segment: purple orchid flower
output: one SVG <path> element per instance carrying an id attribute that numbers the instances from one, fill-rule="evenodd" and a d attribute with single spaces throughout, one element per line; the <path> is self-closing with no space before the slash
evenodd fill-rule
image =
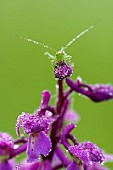
<path id="1" fill-rule="evenodd" d="M 57 81 L 57 96 L 55 106 L 53 107 L 49 105 L 50 95 L 50 91 L 43 91 L 41 103 L 39 107 L 34 114 L 31 114 L 23 112 L 17 119 L 16 128 L 16 132 L 19 137 L 20 135 L 20 127 L 22 127 L 24 133 L 28 135 L 28 138 L 22 137 L 13 141 L 9 135 L 5 133 L 0 133 L 0 170 L 14 170 L 16 167 L 16 170 L 55 170 L 59 169 L 74 170 L 109 170 L 104 166 L 102 166 L 103 162 L 113 161 L 113 155 L 103 153 L 99 147 L 91 142 L 87 141 L 80 143 L 77 140 L 70 132 L 77 126 L 75 125 L 79 120 L 79 115 L 75 113 L 69 106 L 71 102 L 69 95 L 74 91 L 88 97 L 92 100 L 96 102 L 107 100 L 113 98 L 113 87 L 109 85 L 98 84 L 94 85 L 89 85 L 85 83 L 84 84 L 80 78 L 74 82 L 67 77 L 70 77 L 73 71 L 72 69 L 72 65 L 69 64 L 71 56 L 67 55 L 63 50 L 67 48 L 71 44 L 80 36 L 89 30 L 92 26 L 90 28 L 85 30 L 71 41 L 63 48 L 55 54 L 55 57 L 46 52 L 46 54 L 51 60 L 53 64 L 54 70 L 54 75 Z M 16 162 L 12 163 L 13 158 L 26 150 L 27 156 L 27 161 L 25 161 L 16 165 Z M 33 41 L 34 43 L 39 44 L 50 49 L 53 49 L 39 42 Z M 64 85 L 65 78 L 68 86 L 67 90 L 65 90 Z M 61 145 L 67 149 L 68 155 L 63 151 Z M 64 127 L 65 123 L 69 123 L 66 127 Z M 32 41 L 30 38 L 28 41 Z"/>
<path id="2" fill-rule="evenodd" d="M 67 168 L 67 170 L 80 170 L 77 164 L 73 161 Z"/>
<path id="3" fill-rule="evenodd" d="M 11 161 L 7 161 L 7 160 L 10 156 L 11 149 L 12 151 L 14 149 L 14 145 L 12 137 L 8 134 L 6 133 L 0 133 L 0 170 L 12 170 L 13 166 Z"/>
<path id="4" fill-rule="evenodd" d="M 5 154 L 7 158 L 7 154 L 8 156 L 10 152 L 14 147 L 13 139 L 12 138 L 9 134 L 5 133 L 0 133 L 0 154 L 1 160 L 3 155 L 3 158 Z"/>
<path id="5" fill-rule="evenodd" d="M 41 154 L 45 156 L 47 156 L 49 153 L 51 149 L 51 141 L 49 137 L 48 137 L 46 133 L 49 128 L 50 123 L 51 125 L 51 121 L 50 117 L 44 115 L 46 111 L 40 109 L 42 108 L 47 105 L 48 105 L 49 100 L 50 96 L 50 93 L 48 91 L 44 91 L 42 94 L 42 100 L 40 108 L 38 109 L 36 113 L 32 114 L 27 114 L 23 112 L 17 119 L 16 130 L 18 137 L 20 134 L 19 129 L 21 125 L 23 129 L 26 134 L 29 134 L 28 142 L 27 144 L 27 148 L 28 162 L 34 162 L 38 160 Z"/>
<path id="6" fill-rule="evenodd" d="M 37 116 L 37 119 L 34 115 L 30 115 L 24 114 L 26 118 L 21 122 L 25 133 L 27 134 L 31 134 L 30 135 L 28 139 L 27 149 L 28 161 L 29 162 L 33 162 L 38 160 L 41 153 L 42 154 L 45 156 L 47 156 L 50 151 L 51 147 L 51 143 L 50 139 L 44 131 L 48 129 L 50 123 L 47 118 L 43 116 L 42 118 L 41 116 L 41 118 Z M 23 113 L 22 116 L 23 118 Z"/>
<path id="7" fill-rule="evenodd" d="M 100 84 L 90 85 L 86 84 L 81 82 L 80 79 L 77 79 L 76 83 L 75 81 L 74 83 L 71 79 L 67 78 L 66 81 L 66 82 L 70 88 L 78 93 L 82 94 L 83 95 L 88 97 L 95 102 L 100 102 L 106 100 L 112 99 L 113 97 L 113 86 Z"/>
<path id="8" fill-rule="evenodd" d="M 75 125 L 71 123 L 72 124 L 67 125 L 64 129 L 62 133 L 61 140 L 61 141 L 64 146 L 75 159 L 77 164 L 79 164 L 80 166 L 81 162 L 82 162 L 89 166 L 90 166 L 94 163 L 92 162 L 96 162 L 103 163 L 105 159 L 105 158 L 101 150 L 94 144 L 90 142 L 84 142 L 79 144 L 76 140 L 77 139 L 73 139 L 72 136 L 70 137 L 70 132 L 74 129 Z M 71 139 L 74 144 L 75 145 L 70 144 L 68 140 L 69 137 Z M 69 166 L 70 168 L 71 166 L 71 165 Z M 73 162 L 72 164 L 73 167 Z"/>
<path id="9" fill-rule="evenodd" d="M 75 156 L 86 164 L 88 165 L 92 165 L 93 162 L 98 162 L 103 163 L 105 158 L 104 157 L 104 156 L 101 150 L 94 144 L 90 142 L 82 142 L 84 143 L 81 143 L 77 146 L 70 146 L 68 150 L 69 150 L 70 154 L 71 154 Z"/>
<path id="10" fill-rule="evenodd" d="M 56 63 L 54 70 L 54 74 L 55 78 L 59 78 L 57 79 L 61 80 L 65 78 L 70 77 L 70 75 L 71 75 L 73 71 L 71 66 L 69 66 L 64 62 L 60 62 Z"/>

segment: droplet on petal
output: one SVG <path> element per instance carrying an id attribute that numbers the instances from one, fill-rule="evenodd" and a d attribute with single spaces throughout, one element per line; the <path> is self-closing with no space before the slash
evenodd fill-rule
<path id="1" fill-rule="evenodd" d="M 50 122 L 50 118 L 45 116 L 40 116 L 42 117 L 38 117 L 37 121 L 35 122 L 31 129 L 31 132 L 38 133 L 42 131 L 44 131 L 48 129 L 49 127 Z"/>
<path id="2" fill-rule="evenodd" d="M 88 97 L 95 102 L 100 102 L 106 100 L 112 99 L 113 97 L 113 86 L 107 85 L 102 84 L 90 85 L 80 82 L 77 83 L 77 82 L 78 81 L 74 82 L 70 79 L 68 78 L 67 77 L 66 82 L 72 89 L 81 94 Z"/>
<path id="3" fill-rule="evenodd" d="M 54 70 L 54 74 L 56 79 L 57 78 L 60 80 L 65 78 L 70 77 L 70 76 L 72 73 L 72 67 L 67 65 L 65 62 L 60 62 L 56 63 Z"/>
<path id="4" fill-rule="evenodd" d="M 35 114 L 27 114 L 23 112 L 18 118 L 17 121 L 16 125 L 16 129 L 17 135 L 21 135 L 20 134 L 19 130 L 21 125 L 23 129 L 26 134 L 29 134 L 34 132 L 36 133 L 40 133 L 38 132 L 43 131 L 47 129 L 50 123 L 49 117 L 45 116 L 41 116 L 41 117 L 34 113 Z"/>
<path id="5" fill-rule="evenodd" d="M 90 142 L 84 142 L 82 143 L 77 146 L 70 146 L 69 148 L 69 152 L 73 155 L 77 157 L 81 160 L 86 164 L 88 165 L 92 165 L 93 162 L 98 162 L 102 163 L 104 160 L 105 159 L 101 150 L 94 144 Z"/>
<path id="6" fill-rule="evenodd" d="M 88 97 L 90 97 L 93 101 L 98 102 L 111 99 L 113 98 L 113 87 L 109 85 L 97 84 L 96 85 L 92 85 L 89 87 L 93 90 L 91 92 L 89 89 L 88 94 L 89 92 Z"/>

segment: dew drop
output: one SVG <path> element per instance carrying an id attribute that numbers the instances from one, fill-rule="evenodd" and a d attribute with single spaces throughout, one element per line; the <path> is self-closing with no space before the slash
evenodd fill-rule
<path id="1" fill-rule="evenodd" d="M 108 95 L 113 96 L 113 93 L 111 92 L 108 93 L 110 94 Z"/>
<path id="2" fill-rule="evenodd" d="M 102 162 L 101 165 L 104 165 L 104 162 Z"/>

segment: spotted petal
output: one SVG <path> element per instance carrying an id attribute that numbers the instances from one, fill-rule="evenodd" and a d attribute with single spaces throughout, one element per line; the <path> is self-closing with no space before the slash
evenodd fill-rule
<path id="1" fill-rule="evenodd" d="M 37 134 L 32 133 L 34 134 L 30 134 L 30 136 L 28 141 L 27 152 L 28 158 L 28 162 L 34 162 L 38 160 L 39 160 L 40 155 L 43 154 L 41 155 L 47 156 L 49 154 L 51 147 L 51 143 L 50 138 L 43 132 L 41 132 Z"/>

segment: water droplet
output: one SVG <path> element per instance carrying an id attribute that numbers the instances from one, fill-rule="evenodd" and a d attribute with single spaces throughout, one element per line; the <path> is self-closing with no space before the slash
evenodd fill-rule
<path id="1" fill-rule="evenodd" d="M 108 93 L 110 94 L 108 95 L 113 96 L 113 93 L 111 92 Z"/>
<path id="2" fill-rule="evenodd" d="M 101 165 L 104 165 L 104 162 L 102 162 Z"/>

